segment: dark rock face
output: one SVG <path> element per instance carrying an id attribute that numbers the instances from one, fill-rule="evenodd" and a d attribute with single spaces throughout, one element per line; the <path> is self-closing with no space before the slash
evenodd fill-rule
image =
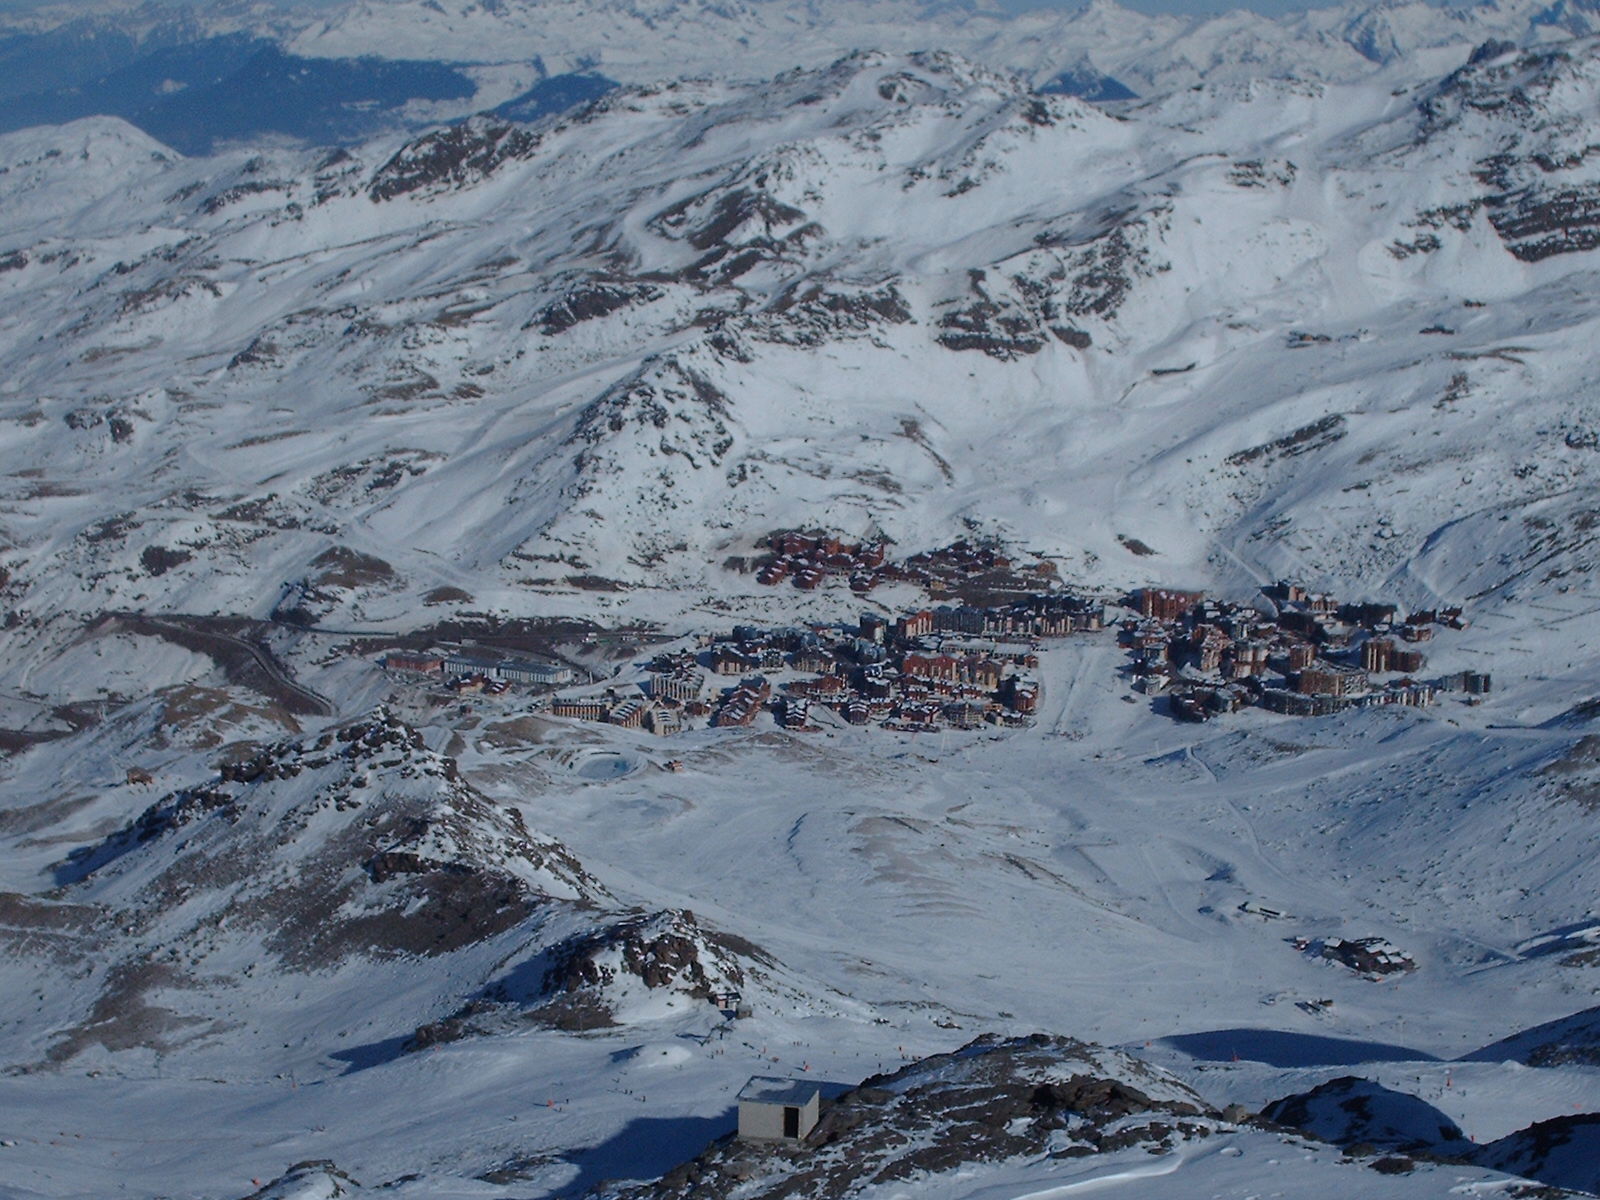
<path id="1" fill-rule="evenodd" d="M 1097 228 L 1086 236 L 1043 233 L 1036 238 L 1036 248 L 969 275 L 969 290 L 976 299 L 942 316 L 937 341 L 950 350 L 977 350 L 1007 362 L 1040 352 L 1053 339 L 1078 351 L 1086 350 L 1094 341 L 1082 325 L 1114 320 L 1132 292 L 1137 278 L 1166 269 L 1153 261 L 1147 249 L 1151 225 L 1165 214 L 1159 207 L 1146 212 L 1119 211 L 1102 214 Z"/>
<path id="2" fill-rule="evenodd" d="M 367 191 L 373 201 L 380 202 L 411 194 L 456 187 L 490 175 L 507 161 L 531 158 L 541 143 L 536 133 L 517 125 L 478 117 L 460 124 L 433 131 L 407 144 L 376 172 Z"/>
<path id="3" fill-rule="evenodd" d="M 601 960 L 608 957 L 619 958 L 618 969 L 637 977 L 650 989 L 675 986 L 693 996 L 708 998 L 714 981 L 703 957 L 720 951 L 721 962 L 712 966 L 721 984 L 743 985 L 746 977 L 739 956 L 765 959 L 765 955 L 743 941 L 702 929 L 691 911 L 677 910 L 664 913 L 636 915 L 596 931 L 571 939 L 550 951 L 552 963 L 540 988 L 545 995 L 573 992 L 613 982 L 616 970 Z"/>
<path id="4" fill-rule="evenodd" d="M 1268 461 L 1280 457 L 1293 457 L 1324 448 L 1344 437 L 1347 431 L 1345 417 L 1341 414 L 1330 414 L 1270 442 L 1244 449 L 1228 456 L 1225 461 L 1230 466 L 1242 466 L 1259 461 Z"/>
<path id="5" fill-rule="evenodd" d="M 562 333 L 581 323 L 601 318 L 630 307 L 660 298 L 664 293 L 662 289 L 647 283 L 636 283 L 621 279 L 597 279 L 591 282 L 577 286 L 541 311 L 534 322 L 542 333 L 551 336 Z"/>
<path id="6" fill-rule="evenodd" d="M 1590 1194 L 1600 1193 L 1600 1113 L 1586 1113 L 1563 1116 L 1540 1122 L 1482 1147 L 1475 1158 L 1482 1165 L 1535 1180 L 1550 1186 L 1575 1190 Z"/>
<path id="7" fill-rule="evenodd" d="M 135 426 L 129 411 L 119 407 L 106 408 L 85 408 L 70 410 L 63 418 L 66 425 L 73 430 L 91 430 L 104 426 L 115 444 L 126 444 L 132 441 L 135 433 Z"/>
<path id="8" fill-rule="evenodd" d="M 936 339 L 946 349 L 958 351 L 977 350 L 1002 361 L 1010 361 L 1039 352 L 1046 344 L 1045 334 L 1033 312 L 1025 305 L 990 287 L 986 271 L 974 270 L 969 273 L 969 287 L 976 300 L 942 316 L 937 324 L 941 330 Z M 1048 285 L 1036 285 L 1031 288 L 1036 294 L 1047 294 Z M 1031 290 L 1024 281 L 1024 296 Z"/>
<path id="9" fill-rule="evenodd" d="M 1518 1033 L 1466 1056 L 1467 1060 L 1492 1062 L 1517 1061 L 1533 1067 L 1552 1067 L 1570 1065 L 1600 1066 L 1600 1008 L 1590 1008 L 1560 1019 Z M 1582 947 L 1580 954 L 1593 949 L 1594 942 L 1581 936 L 1557 937 L 1535 951 L 1540 954 L 1568 955 L 1573 948 Z"/>
<path id="10" fill-rule="evenodd" d="M 759 170 L 752 179 L 727 181 L 658 212 L 647 224 L 652 232 L 703 253 L 700 258 L 678 273 L 682 279 L 701 284 L 729 284 L 764 264 L 796 264 L 808 245 L 824 236 L 825 231 L 800 209 L 777 198 L 767 189 L 768 178 Z"/>
<path id="11" fill-rule="evenodd" d="M 130 826 L 63 863 L 57 873 L 61 883 L 112 887 L 127 877 L 136 887 L 121 903 L 155 923 L 172 895 L 214 892 L 229 922 L 258 929 L 287 962 L 325 966 L 351 955 L 439 954 L 515 926 L 552 899 L 530 879 L 539 875 L 579 898 L 600 894 L 584 870 L 560 844 L 530 834 L 518 813 L 494 805 L 458 779 L 453 762 L 426 750 L 417 731 L 382 713 L 305 743 L 283 742 L 221 766 L 215 781 L 172 793 L 148 807 Z M 288 874 L 270 868 L 277 853 L 288 852 L 297 864 Z"/>
<path id="12" fill-rule="evenodd" d="M 1046 345 L 1028 317 L 987 300 L 980 301 L 946 315 L 938 322 L 942 331 L 937 338 L 940 345 L 953 351 L 977 350 L 1003 361 L 1038 353 Z"/>
<path id="13" fill-rule="evenodd" d="M 1228 176 L 1230 183 L 1239 188 L 1259 190 L 1288 187 L 1295 179 L 1298 169 L 1292 161 L 1286 160 L 1271 161 L 1258 159 L 1239 160 L 1230 168 Z"/>
<path id="14" fill-rule="evenodd" d="M 744 1200 L 841 1200 L 869 1186 L 914 1180 L 972 1164 L 1051 1154 L 1070 1158 L 1145 1144 L 1154 1152 L 1182 1139 L 1207 1136 L 1216 1126 L 1215 1114 L 1182 1085 L 1126 1055 L 1062 1038 L 1035 1035 L 1025 1038 L 982 1037 L 953 1053 L 929 1058 L 888 1075 L 872 1077 L 833 1100 L 803 1145 L 790 1147 L 723 1141 L 649 1186 L 600 1191 L 623 1200 L 718 1200 L 736 1194 Z"/>
<path id="15" fill-rule="evenodd" d="M 501 949 L 462 980 L 458 966 L 436 968 L 456 1009 L 422 1009 L 410 1017 L 408 1049 L 531 1024 L 583 1031 L 617 1023 L 626 995 L 662 989 L 703 1004 L 715 991 L 739 991 L 780 971 L 775 961 L 747 941 L 702 925 L 691 912 L 622 909 L 562 844 L 529 830 L 518 810 L 498 805 L 463 781 L 453 760 L 429 750 L 419 732 L 383 711 L 304 740 L 278 742 L 222 764 L 213 780 L 162 796 L 123 829 L 57 865 L 61 899 L 46 904 L 0 895 L 0 910 L 20 923 L 2 939 L 9 945 L 51 944 L 81 955 L 91 944 L 105 967 L 83 991 L 89 1011 L 83 1025 L 65 1029 L 50 1056 L 62 1062 L 94 1044 L 155 1045 L 154 1038 L 199 1037 L 209 1022 L 147 996 L 162 988 L 177 993 L 203 988 L 212 950 L 233 954 L 234 937 L 249 940 L 259 969 L 285 975 L 333 973 L 360 961 L 423 963 L 494 942 Z M 159 977 L 136 968 L 172 960 Z"/>
<path id="16" fill-rule="evenodd" d="M 141 564 L 151 576 L 161 576 L 169 570 L 190 561 L 194 555 L 185 550 L 156 545 L 145 547 L 141 554 Z"/>
<path id="17" fill-rule="evenodd" d="M 1468 60 L 1468 65 L 1471 66 L 1486 62 L 1516 50 L 1517 46 L 1513 42 L 1496 39 L 1489 39 L 1474 48 Z"/>
<path id="18" fill-rule="evenodd" d="M 736 232 L 772 240 L 806 220 L 804 212 L 775 198 L 767 192 L 744 186 L 699 194 L 666 209 L 650 220 L 650 228 L 664 236 L 680 238 L 697 250 L 705 251 L 728 243 Z"/>
<path id="19" fill-rule="evenodd" d="M 792 345 L 819 346 L 831 341 L 858 336 L 871 336 L 884 325 L 904 325 L 914 320 L 910 305 L 894 284 L 869 289 L 847 289 L 840 286 L 808 281 L 786 291 L 755 320 L 753 335 L 763 341 Z"/>
<path id="20" fill-rule="evenodd" d="M 1344 1077 L 1327 1082 L 1311 1091 L 1284 1097 L 1266 1106 L 1260 1115 L 1270 1122 L 1295 1128 L 1320 1139 L 1348 1148 L 1362 1146 L 1375 1150 L 1402 1151 L 1413 1154 L 1460 1155 L 1472 1149 L 1463 1132 L 1442 1113 L 1418 1098 L 1357 1077 Z"/>
<path id="21" fill-rule="evenodd" d="M 1536 262 L 1555 255 L 1591 250 L 1600 245 L 1600 185 L 1562 188 L 1541 188 L 1531 185 L 1518 191 L 1489 198 L 1490 221 L 1511 252 L 1522 261 Z"/>
<path id="22" fill-rule="evenodd" d="M 296 1196 L 343 1197 L 361 1190 L 361 1185 L 330 1160 L 307 1160 L 292 1165 L 280 1176 L 268 1182 L 242 1200 L 288 1200 Z"/>
<path id="23" fill-rule="evenodd" d="M 421 963 L 499 939 L 542 964 L 544 948 L 579 929 L 617 921 L 598 907 L 609 896 L 561 844 L 528 831 L 518 811 L 498 806 L 461 780 L 452 761 L 427 749 L 417 732 L 381 710 L 377 715 L 301 741 L 277 743 L 222 765 L 214 779 L 157 799 L 128 826 L 57 865 L 58 899 L 46 904 L 0 897 L 0 912 L 17 918 L 4 943 L 47 951 L 56 945 L 91 963 L 75 1025 L 64 1020 L 49 1060 L 62 1062 L 92 1046 L 169 1048 L 216 1031 L 204 999 L 182 999 L 210 987 L 216 954 L 227 960 L 242 938 L 253 946 L 254 969 L 287 976 L 326 974 L 364 960 Z M 693 953 L 674 942 L 665 928 L 622 950 L 625 963 L 642 976 L 693 968 Z M 481 977 L 452 983 L 470 996 L 486 984 Z"/>
<path id="24" fill-rule="evenodd" d="M 378 558 L 358 552 L 343 546 L 335 546 L 316 556 L 310 565 L 321 570 L 311 581 L 314 586 L 356 588 L 391 582 L 395 577 L 395 572 L 389 564 Z"/>
<path id="25" fill-rule="evenodd" d="M 1497 151 L 1477 162 L 1473 178 L 1488 190 L 1460 208 L 1469 214 L 1481 207 L 1509 252 L 1524 262 L 1537 262 L 1559 255 L 1600 248 L 1600 147 L 1593 145 L 1586 128 L 1588 115 L 1574 97 L 1593 93 L 1593 43 L 1517 52 L 1508 44 L 1489 41 L 1472 54 L 1468 64 L 1450 76 L 1420 106 L 1423 138 L 1433 141 L 1462 126 L 1491 125 Z M 1397 246 L 1403 254 L 1438 249 L 1439 237 L 1427 233 L 1415 241 Z M 1440 226 L 1423 213 L 1414 224 Z"/>
<path id="26" fill-rule="evenodd" d="M 569 441 L 591 447 L 624 430 L 649 428 L 660 432 L 657 453 L 682 456 L 694 467 L 719 464 L 733 445 L 730 398 L 694 367 L 674 357 L 651 363 L 633 378 L 616 385 L 585 408 Z M 577 464 L 583 487 L 599 486 L 598 482 L 583 475 L 590 458 L 581 452 Z"/>
<path id="27" fill-rule="evenodd" d="M 478 995 L 446 1017 L 416 1028 L 404 1046 L 408 1052 L 463 1038 L 513 1031 L 535 1025 L 572 1033 L 614 1027 L 627 1018 L 621 1010 L 627 993 L 639 989 L 670 992 L 694 1002 L 709 1003 L 713 995 L 771 983 L 779 964 L 759 948 L 741 938 L 704 926 L 687 910 L 616 912 L 592 907 L 564 925 L 580 929 L 507 966 L 501 976 L 487 984 Z"/>

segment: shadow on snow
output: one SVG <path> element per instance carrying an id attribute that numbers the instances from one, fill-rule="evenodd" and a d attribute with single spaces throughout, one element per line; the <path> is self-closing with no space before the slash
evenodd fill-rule
<path id="1" fill-rule="evenodd" d="M 1377 1062 L 1438 1061 L 1434 1055 L 1407 1047 L 1371 1041 L 1361 1041 L 1262 1029 L 1235 1028 L 1161 1038 L 1161 1044 L 1203 1061 L 1248 1060 L 1284 1068 L 1348 1066 Z"/>

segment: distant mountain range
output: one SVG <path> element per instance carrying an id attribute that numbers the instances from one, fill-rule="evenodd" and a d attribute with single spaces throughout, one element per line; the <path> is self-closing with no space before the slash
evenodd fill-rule
<path id="1" fill-rule="evenodd" d="M 1143 15 L 1105 0 L 1011 17 L 990 9 L 907 0 L 819 0 L 802 7 L 766 0 L 731 3 L 626 3 L 619 0 L 383 0 L 299 9 L 256 4 L 186 7 L 151 4 L 51 8 L 0 18 L 0 131 L 103 115 L 119 116 L 185 154 L 209 154 L 217 144 L 288 140 L 338 145 L 490 109 L 529 121 L 600 94 L 616 82 L 641 83 L 693 76 L 758 79 L 792 67 L 815 67 L 858 48 L 906 52 L 937 46 L 1022 78 L 1039 92 L 1113 103 L 1170 92 L 1199 82 L 1288 77 L 1336 82 L 1412 68 L 1443 72 L 1485 41 L 1530 45 L 1600 30 L 1595 5 L 1584 0 L 1523 0 L 1447 9 L 1420 2 L 1343 5 L 1275 19 L 1242 11 L 1206 18 Z"/>

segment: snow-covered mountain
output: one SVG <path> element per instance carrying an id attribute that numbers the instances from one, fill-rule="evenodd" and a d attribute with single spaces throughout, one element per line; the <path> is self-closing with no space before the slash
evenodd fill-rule
<path id="1" fill-rule="evenodd" d="M 455 761 L 426 749 L 421 734 L 384 712 L 304 741 L 276 743 L 223 765 L 219 776 L 157 798 L 125 826 L 83 844 L 49 867 L 57 887 L 43 897 L 8 896 L 9 942 L 47 952 L 29 965 L 28 982 L 54 1014 L 35 1064 L 68 1063 L 86 1054 L 138 1050 L 234 1061 L 243 1047 L 283 1047 L 282 1067 L 309 1053 L 314 1062 L 334 1025 L 353 1042 L 335 1056 L 362 1069 L 404 1052 L 497 1027 L 603 1028 L 706 1002 L 716 991 L 741 991 L 769 1002 L 802 994 L 772 978 L 776 965 L 754 946 L 702 927 L 688 911 L 652 912 L 622 906 L 560 843 L 528 831 L 519 812 L 496 805 L 460 778 Z M 74 812 L 68 824 L 88 832 L 115 820 L 124 789 L 111 789 L 99 804 Z M 240 1026 L 239 989 L 250 991 L 249 1020 Z"/>
<path id="2" fill-rule="evenodd" d="M 1595 510 L 1599 46 L 1582 7 L 1331 10 L 1288 20 L 1143 18 L 1109 5 L 1007 21 L 981 11 L 859 6 L 884 49 L 855 49 L 829 5 L 618 6 L 611 50 L 592 8 L 441 2 L 341 8 L 278 30 L 299 54 L 456 57 L 467 42 L 542 68 L 604 72 L 624 85 L 552 117 L 515 107 L 330 149 L 276 144 L 188 158 L 123 121 L 98 117 L 0 138 L 0 995 L 0 1195 L 336 1196 L 819 1195 L 1007 1200 L 1124 1184 L 1152 1197 L 1252 1193 L 1406 1196 L 1594 1183 L 1597 770 Z M 749 570 L 767 535 L 791 527 L 888 540 L 896 558 L 972 537 L 1109 602 L 1136 585 L 1191 586 L 1271 609 L 1259 586 L 1280 577 L 1409 610 L 1463 605 L 1460 619 L 1424 621 L 1428 675 L 1485 680 L 1434 705 L 1179 725 L 1126 684 L 1111 630 L 1046 643 L 1033 725 L 931 733 L 850 726 L 703 728 L 670 737 L 554 716 L 539 694 L 453 691 L 376 665 L 396 649 L 541 652 L 608 707 L 635 693 L 656 650 L 691 655 L 708 629 L 891 617 L 930 601 L 906 574 L 874 592 L 763 586 Z M 730 1145 L 733 1097 L 750 1075 L 825 1081 L 830 1112 L 806 1146 Z M 1368 976 L 1320 948 L 1368 937 L 1397 948 L 1407 969 Z M 1140 94 L 1096 103 L 1066 93 L 1086 83 Z"/>
<path id="3" fill-rule="evenodd" d="M 1143 94 L 1175 90 L 1205 79 L 1285 75 L 1345 80 L 1405 59 L 1413 70 L 1440 66 L 1448 56 L 1495 36 L 1523 43 L 1596 33 L 1595 13 L 1586 5 L 1527 0 L 1449 8 L 1419 2 L 1342 5 L 1274 18 L 1242 10 L 1199 17 L 1142 14 L 1107 0 L 1013 14 L 985 4 L 937 4 L 916 0 L 813 0 L 799 5 L 763 0 L 717 3 L 670 0 L 561 0 L 557 3 L 465 0 L 358 0 L 302 21 L 290 44 L 305 55 L 376 55 L 475 62 L 537 57 L 551 70 L 597 69 L 624 82 L 648 82 L 680 73 L 765 77 L 794 66 L 813 67 L 863 46 L 897 53 L 940 47 L 1042 84 L 1084 59 Z"/>
<path id="4" fill-rule="evenodd" d="M 1473 48 L 1490 42 L 1532 46 L 1599 31 L 1591 5 L 1529 0 L 1443 8 L 1426 3 L 1353 3 L 1275 18 L 1240 11 L 1203 17 L 1151 16 L 1123 8 L 1110 0 L 1010 14 L 995 6 L 910 0 L 708 3 L 620 0 L 357 0 L 300 7 L 251 3 L 190 5 L 112 1 L 0 13 L 0 129 L 94 115 L 119 115 L 180 148 L 204 153 L 216 142 L 355 142 L 382 129 L 408 129 L 509 103 L 542 116 L 593 95 L 614 81 L 644 85 L 691 75 L 757 81 L 792 68 L 815 69 L 858 49 L 906 53 L 938 48 L 1023 79 L 1036 89 L 1112 101 L 1168 94 L 1199 84 L 1279 77 L 1346 82 L 1377 76 L 1395 82 L 1448 71 Z"/>
<path id="5" fill-rule="evenodd" d="M 859 54 L 755 87 L 705 81 L 631 88 L 534 127 L 481 117 L 398 145 L 184 160 L 113 120 L 10 135 L 0 145 L 9 235 L 0 282 L 11 448 L 28 467 L 12 477 L 8 595 L 21 614 L 153 607 L 396 622 L 442 586 L 506 614 L 525 596 L 602 580 L 601 605 L 654 615 L 737 583 L 719 564 L 774 526 L 820 524 L 923 548 L 977 529 L 1057 558 L 1068 578 L 1113 587 L 1164 578 L 1241 584 L 1287 573 L 1416 602 L 1501 597 L 1587 571 L 1586 498 L 1595 438 L 1582 331 L 1595 317 L 1583 281 L 1596 231 L 1590 160 L 1567 148 L 1594 103 L 1600 56 L 1592 40 L 1489 57 L 1410 90 L 1285 81 L 1205 85 L 1113 115 L 944 55 Z"/>

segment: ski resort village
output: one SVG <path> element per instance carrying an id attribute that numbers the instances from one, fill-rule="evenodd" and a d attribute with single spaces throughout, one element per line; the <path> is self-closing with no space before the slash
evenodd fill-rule
<path id="1" fill-rule="evenodd" d="M 1029 726 L 1040 708 L 1042 657 L 1053 642 L 1070 637 L 1112 638 L 1127 652 L 1121 670 L 1133 691 L 1176 720 L 1202 722 L 1251 706 L 1279 714 L 1307 717 L 1385 705 L 1425 707 L 1449 691 L 1471 703 L 1492 688 L 1490 674 L 1468 669 L 1428 678 L 1426 649 L 1438 631 L 1460 631 L 1467 623 L 1459 606 L 1402 613 L 1393 603 L 1348 601 L 1282 580 L 1239 602 L 1150 585 L 1116 597 L 1065 588 L 1024 591 L 1056 576 L 1043 562 L 1015 570 L 1007 553 L 961 543 L 886 565 L 883 544 L 850 544 L 826 533 L 785 531 L 768 539 L 773 554 L 755 568 L 758 584 L 814 591 L 827 581 L 847 579 L 851 592 L 861 596 L 885 581 L 909 583 L 931 595 L 982 595 L 992 602 L 944 604 L 898 613 L 868 611 L 855 620 L 769 627 L 750 623 L 681 637 L 648 658 L 615 667 L 612 677 L 573 687 L 575 668 L 565 663 L 489 655 L 468 648 L 390 652 L 382 664 L 397 676 L 432 681 L 436 704 L 461 696 L 505 697 L 518 684 L 552 716 L 671 735 L 694 727 L 749 727 L 765 714 L 784 730 L 813 731 L 821 724 L 867 726 L 911 733 Z"/>
<path id="2" fill-rule="evenodd" d="M 1544 1200 L 1600 1193 L 1600 93 L 1600 0 L 1352 0 L 1290 14 L 1146 12 L 1087 0 L 0 0 L 0 1200 Z"/>

